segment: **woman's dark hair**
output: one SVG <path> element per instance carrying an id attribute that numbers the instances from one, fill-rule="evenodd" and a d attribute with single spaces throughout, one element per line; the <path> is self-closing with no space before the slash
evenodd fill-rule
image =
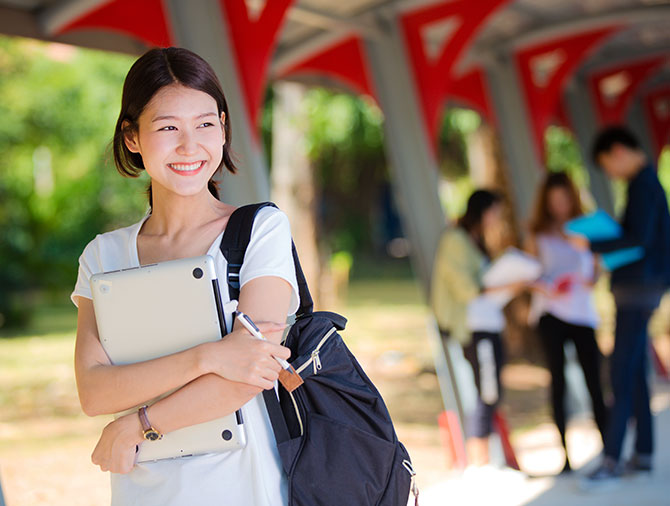
<path id="1" fill-rule="evenodd" d="M 537 234 L 548 231 L 555 220 L 550 214 L 548 202 L 548 196 L 551 190 L 555 188 L 563 188 L 569 196 L 572 203 L 569 218 L 570 219 L 577 217 L 583 214 L 580 196 L 576 186 L 567 174 L 563 172 L 554 172 L 548 174 L 541 185 L 539 190 L 530 224 L 530 230 L 533 234 Z"/>
<path id="2" fill-rule="evenodd" d="M 219 80 L 210 65 L 198 55 L 184 48 L 168 47 L 170 48 L 155 48 L 148 51 L 133 64 L 126 77 L 123 88 L 121 109 L 114 133 L 113 142 L 113 156 L 117 170 L 125 177 L 138 177 L 145 168 L 141 155 L 130 151 L 125 145 L 124 136 L 129 131 L 137 131 L 139 117 L 148 103 L 159 90 L 171 84 L 178 84 L 209 94 L 216 102 L 219 116 L 225 113 L 224 124 L 225 142 L 222 148 L 222 160 L 214 174 L 219 173 L 223 166 L 232 173 L 237 172 L 230 151 L 232 136 L 230 122 L 226 100 Z M 208 184 L 208 189 L 215 197 L 219 197 L 216 182 L 211 178 Z M 150 206 L 152 203 L 151 186 L 149 185 L 148 191 Z"/>
<path id="3" fill-rule="evenodd" d="M 502 196 L 498 193 L 493 191 L 480 189 L 476 191 L 469 197 L 465 213 L 459 220 L 458 225 L 468 232 L 470 236 L 474 239 L 480 249 L 486 254 L 488 254 L 483 238 L 483 232 L 481 228 L 484 213 L 492 207 L 498 204 L 502 203 Z"/>

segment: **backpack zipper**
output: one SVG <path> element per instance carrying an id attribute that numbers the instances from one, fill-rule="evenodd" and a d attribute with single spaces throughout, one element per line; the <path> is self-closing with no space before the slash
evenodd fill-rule
<path id="1" fill-rule="evenodd" d="M 298 406 L 294 396 L 292 392 L 288 391 L 287 391 L 292 401 L 292 402 L 296 415 L 300 428 L 300 436 L 304 436 L 304 429 L 302 420 Z"/>
<path id="2" fill-rule="evenodd" d="M 300 367 L 296 369 L 296 372 L 300 374 L 301 372 L 311 364 L 313 365 L 313 371 L 316 375 L 318 371 L 322 369 L 322 365 L 319 354 L 320 354 L 320 348 L 323 346 L 330 336 L 336 332 L 336 328 L 332 327 L 328 333 L 323 337 L 315 348 L 311 353 L 311 355 L 309 359 L 303 363 Z"/>
<path id="3" fill-rule="evenodd" d="M 320 341 L 316 347 L 312 352 L 310 358 L 296 370 L 298 374 L 311 364 L 313 364 L 314 375 L 316 374 L 322 369 L 322 365 L 319 354 L 320 353 L 320 349 L 331 335 L 337 330 L 334 326 Z M 292 392 L 287 391 L 291 399 L 296 415 L 300 428 L 300 436 L 304 435 L 304 427 L 301 415 L 295 397 Z"/>

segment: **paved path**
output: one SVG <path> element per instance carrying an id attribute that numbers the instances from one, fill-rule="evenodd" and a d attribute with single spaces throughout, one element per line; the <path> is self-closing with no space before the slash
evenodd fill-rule
<path id="1" fill-rule="evenodd" d="M 573 465 L 577 470 L 569 477 L 554 477 L 556 463 L 561 463 L 561 452 L 557 449 L 555 428 L 548 425 L 539 427 L 518 438 L 514 443 L 522 469 L 529 475 L 538 476 L 531 478 L 519 472 L 489 468 L 475 470 L 456 475 L 421 492 L 421 506 L 481 505 L 502 506 L 530 505 L 535 506 L 631 506 L 670 506 L 670 384 L 656 383 L 651 407 L 654 413 L 656 443 L 655 470 L 650 476 L 641 476 L 622 479 L 618 489 L 606 492 L 584 492 L 579 489 L 579 479 L 599 463 L 601 447 L 598 434 L 590 420 L 577 420 L 571 423 L 568 430 L 568 443 Z M 630 436 L 625 443 L 629 449 L 633 444 Z"/>

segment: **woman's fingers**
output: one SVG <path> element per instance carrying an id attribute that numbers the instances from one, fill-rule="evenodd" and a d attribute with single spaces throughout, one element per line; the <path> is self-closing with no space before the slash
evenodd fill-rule
<path id="1" fill-rule="evenodd" d="M 270 342 L 266 342 L 266 348 L 268 353 L 274 357 L 280 358 L 286 360 L 290 358 L 291 353 L 290 349 L 284 346 Z"/>

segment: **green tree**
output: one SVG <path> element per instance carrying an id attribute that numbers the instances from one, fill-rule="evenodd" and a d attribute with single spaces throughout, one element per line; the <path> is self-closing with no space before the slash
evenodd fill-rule
<path id="1" fill-rule="evenodd" d="M 110 160 L 108 148 L 119 107 L 123 79 L 132 61 L 130 57 L 17 38 L 0 37 L 0 153 L 0 248 L 0 323 L 7 325 L 24 323 L 29 314 L 30 294 L 43 289 L 63 290 L 72 286 L 76 278 L 78 257 L 86 243 L 98 233 L 136 218 L 146 207 L 141 183 L 125 180 L 117 174 Z"/>

